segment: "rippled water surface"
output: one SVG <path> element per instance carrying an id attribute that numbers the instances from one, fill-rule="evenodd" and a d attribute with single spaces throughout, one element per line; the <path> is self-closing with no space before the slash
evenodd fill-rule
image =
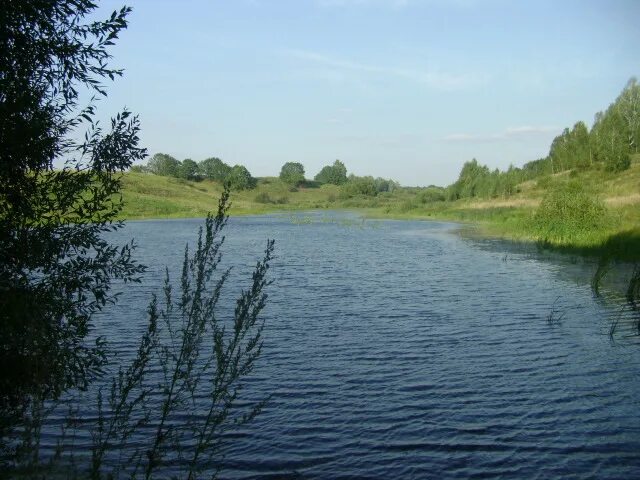
<path id="1" fill-rule="evenodd" d="M 634 325 L 621 323 L 617 342 L 608 337 L 609 324 L 620 306 L 593 298 L 588 282 L 593 266 L 541 258 L 533 253 L 507 251 L 497 243 L 464 239 L 455 232 L 456 225 L 432 222 L 364 221 L 345 214 L 310 213 L 293 218 L 287 214 L 232 219 L 227 229 L 224 264 L 235 265 L 228 298 L 248 283 L 251 267 L 261 255 L 267 238 L 276 238 L 276 257 L 272 272 L 275 283 L 269 288 L 264 351 L 245 394 L 249 398 L 273 397 L 258 419 L 229 437 L 222 478 L 485 478 L 638 478 L 640 474 L 640 345 L 625 335 Z M 119 236 L 137 239 L 139 260 L 150 266 L 143 285 L 126 289 L 104 325 L 111 340 L 123 349 L 144 325 L 144 312 L 150 293 L 159 289 L 166 264 L 178 277 L 183 245 L 194 238 L 200 220 L 131 222 Z M 559 321 L 547 322 L 552 310 Z"/>

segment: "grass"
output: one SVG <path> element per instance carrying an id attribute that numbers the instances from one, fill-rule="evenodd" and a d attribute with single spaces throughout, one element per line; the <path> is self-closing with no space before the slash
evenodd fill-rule
<path id="1" fill-rule="evenodd" d="M 204 217 L 207 213 L 216 209 L 218 200 L 222 191 L 222 186 L 215 182 L 209 181 L 193 182 L 175 178 L 136 173 L 126 173 L 123 179 L 123 197 L 125 207 L 122 213 L 123 218 L 132 219 L 191 217 Z M 338 188 L 332 185 L 299 187 L 294 191 L 279 179 L 266 177 L 259 179 L 256 189 L 231 193 L 232 204 L 231 213 L 236 215 L 269 213 L 278 210 L 303 210 L 332 208 L 338 193 Z"/>
<path id="2" fill-rule="evenodd" d="M 607 255 L 616 259 L 640 261 L 640 155 L 636 155 L 629 170 L 621 173 L 614 173 L 598 170 L 564 172 L 520 184 L 515 195 L 508 198 L 461 200 L 451 202 L 426 200 L 420 189 L 403 188 L 390 193 L 381 193 L 374 197 L 360 196 L 346 198 L 339 186 L 321 185 L 310 182 L 293 189 L 275 177 L 259 178 L 256 189 L 232 193 L 231 215 L 260 214 L 278 211 L 300 211 L 318 209 L 358 209 L 365 217 L 380 218 L 449 220 L 476 225 L 483 235 L 537 243 L 560 251 L 588 255 Z M 203 217 L 215 209 L 223 187 L 212 181 L 192 182 L 174 178 L 129 172 L 123 179 L 124 219 Z M 554 199 L 544 216 L 540 213 L 551 192 L 566 190 L 572 184 L 579 185 L 584 197 L 574 201 L 574 216 L 556 218 L 555 211 L 563 200 Z M 588 206 L 587 197 L 596 201 L 590 207 L 593 215 L 586 217 L 580 213 Z"/>

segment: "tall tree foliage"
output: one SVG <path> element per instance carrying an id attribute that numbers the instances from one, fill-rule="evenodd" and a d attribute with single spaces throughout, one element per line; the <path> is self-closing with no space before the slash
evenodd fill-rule
<path id="1" fill-rule="evenodd" d="M 328 165 L 322 168 L 320 172 L 315 176 L 315 180 L 321 183 L 325 183 L 337 185 L 341 185 L 347 182 L 347 170 L 344 164 L 340 160 L 336 160 L 332 165 Z"/>
<path id="2" fill-rule="evenodd" d="M 151 173 L 162 176 L 170 176 L 174 177 L 178 176 L 181 166 L 179 161 L 170 155 L 162 153 L 157 153 L 150 158 L 147 164 L 147 170 Z"/>
<path id="3" fill-rule="evenodd" d="M 229 175 L 231 170 L 231 167 L 220 159 L 216 157 L 211 157 L 201 161 L 198 165 L 201 176 L 210 180 L 213 180 L 221 183 L 225 182 Z"/>
<path id="4" fill-rule="evenodd" d="M 255 178 L 251 176 L 251 175 L 247 168 L 241 165 L 234 165 L 231 169 L 227 178 L 226 182 L 232 190 L 243 190 L 255 188 L 257 182 Z"/>
<path id="5" fill-rule="evenodd" d="M 491 171 L 485 166 L 479 165 L 475 159 L 463 165 L 458 180 L 447 188 L 447 199 L 452 200 L 461 198 L 509 196 L 514 193 L 518 183 L 547 175 L 554 174 L 574 169 L 601 168 L 611 171 L 622 171 L 630 167 L 631 161 L 630 155 L 639 153 L 640 133 L 640 85 L 635 78 L 631 78 L 621 93 L 606 111 L 597 113 L 591 131 L 583 121 L 577 122 L 571 129 L 567 128 L 551 142 L 548 156 L 525 164 L 522 168 L 510 167 L 505 173 L 498 170 Z"/>
<path id="6" fill-rule="evenodd" d="M 301 163 L 295 162 L 286 162 L 282 167 L 280 172 L 279 177 L 282 181 L 290 185 L 295 186 L 305 181 L 304 173 L 305 175 L 304 167 Z"/>
<path id="7" fill-rule="evenodd" d="M 605 111 L 597 113 L 591 133 L 591 143 L 596 159 L 604 164 L 608 170 L 617 171 L 625 170 L 630 164 L 630 154 L 638 152 L 638 143 L 640 139 L 640 86 L 635 78 L 631 78 L 615 102 Z"/>
<path id="8" fill-rule="evenodd" d="M 2 2 L 0 22 L 0 423 L 2 439 L 25 414 L 30 403 L 55 398 L 71 387 L 84 387 L 104 364 L 104 350 L 101 341 L 86 342 L 93 315 L 113 299 L 109 289 L 113 278 L 135 281 L 142 268 L 131 259 L 132 245 L 116 246 L 105 240 L 105 233 L 122 227 L 116 220 L 121 208 L 120 173 L 146 154 L 138 145 L 139 120 L 126 111 L 117 115 L 106 128 L 94 120 L 96 98 L 105 95 L 103 81 L 120 75 L 121 71 L 110 67 L 108 50 L 127 23 L 128 7 L 113 13 L 107 20 L 85 23 L 83 19 L 97 7 L 89 0 L 23 0 Z M 87 105 L 80 105 L 80 94 L 87 91 L 93 96 Z"/>
<path id="9" fill-rule="evenodd" d="M 185 249 L 180 298 L 174 300 L 168 274 L 162 308 L 154 297 L 148 309 L 149 321 L 135 358 L 112 378 L 108 395 L 98 394 L 98 418 L 73 423 L 92 443 L 90 457 L 83 451 L 77 464 L 73 439 L 58 438 L 59 452 L 44 462 L 38 448 L 45 406 L 65 393 L 84 389 L 106 369 L 105 340 L 88 341 L 93 315 L 115 299 L 110 289 L 112 280 L 137 281 L 143 269 L 132 260 L 133 244 L 113 245 L 105 234 L 123 226 L 117 220 L 122 204 L 119 196 L 121 173 L 147 154 L 138 144 L 139 121 L 126 110 L 116 116 L 105 130 L 94 119 L 96 97 L 106 95 L 102 81 L 122 74 L 108 66 L 108 49 L 127 24 L 128 7 L 112 14 L 108 20 L 87 23 L 83 20 L 97 7 L 91 0 L 23 0 L 4 2 L 0 11 L 0 438 L 0 477 L 18 471 L 34 478 L 46 478 L 47 472 L 64 454 L 64 471 L 54 473 L 53 478 L 109 478 L 164 475 L 167 463 L 178 464 L 183 478 L 196 478 L 211 467 L 210 459 L 218 452 L 221 431 L 230 424 L 241 423 L 258 413 L 261 402 L 236 415 L 235 405 L 244 378 L 251 370 L 261 350 L 262 323 L 258 317 L 265 305 L 266 278 L 274 242 L 268 242 L 264 258 L 255 265 L 250 288 L 240 293 L 232 319 L 224 322 L 213 313 L 230 270 L 226 270 L 215 280 L 224 239 L 219 233 L 227 221 L 228 189 L 222 195 L 217 216 L 208 216 L 193 254 Z M 192 175 L 197 165 L 191 161 L 178 162 L 167 155 L 155 155 L 152 167 L 183 166 Z M 79 100 L 86 89 L 95 96 L 84 108 Z M 159 386 L 161 408 L 148 397 Z M 251 178 L 246 169 L 235 167 L 239 177 Z M 87 129 L 83 139 L 77 142 L 81 129 Z M 205 414 L 196 418 L 193 408 Z"/>

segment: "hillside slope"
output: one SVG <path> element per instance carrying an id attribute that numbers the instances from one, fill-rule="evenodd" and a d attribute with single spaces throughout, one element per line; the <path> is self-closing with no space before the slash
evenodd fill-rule
<path id="1" fill-rule="evenodd" d="M 637 258 L 640 254 L 640 155 L 636 155 L 630 168 L 620 173 L 613 173 L 602 170 L 568 171 L 519 184 L 514 195 L 505 198 L 481 199 L 464 199 L 453 201 L 434 200 L 424 193 L 429 189 L 415 188 L 403 188 L 370 196 L 361 195 L 347 196 L 341 187 L 330 185 L 319 186 L 311 183 L 293 189 L 275 177 L 260 178 L 256 188 L 232 193 L 232 214 L 257 214 L 283 210 L 296 211 L 316 209 L 359 209 L 364 215 L 382 218 L 416 218 L 453 220 L 477 224 L 484 234 L 526 241 L 540 241 L 539 234 L 532 226 L 535 213 L 545 195 L 562 185 L 571 182 L 579 184 L 588 192 L 606 205 L 607 221 L 594 230 L 560 245 L 566 248 L 572 247 L 588 250 L 598 249 L 609 243 L 622 240 L 627 243 L 621 256 Z M 143 173 L 126 173 L 123 179 L 123 198 L 126 204 L 122 216 L 127 219 L 192 217 L 202 217 L 211 211 L 215 211 L 222 188 L 220 184 L 210 181 L 195 182 Z"/>

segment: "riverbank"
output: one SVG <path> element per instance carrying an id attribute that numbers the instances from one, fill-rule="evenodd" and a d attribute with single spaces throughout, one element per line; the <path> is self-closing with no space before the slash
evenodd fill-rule
<path id="1" fill-rule="evenodd" d="M 259 178 L 255 189 L 231 193 L 231 215 L 265 214 L 278 211 L 333 210 L 355 210 L 370 218 L 441 220 L 454 221 L 474 225 L 480 234 L 524 242 L 533 242 L 562 251 L 583 255 L 604 256 L 627 261 L 640 261 L 640 162 L 636 160 L 630 169 L 618 174 L 595 170 L 583 172 L 567 172 L 518 185 L 516 193 L 508 198 L 498 198 L 487 200 L 429 201 L 422 188 L 402 188 L 372 196 L 346 196 L 339 186 L 307 184 L 293 188 L 274 177 Z M 123 199 L 126 204 L 121 217 L 130 219 L 203 217 L 210 211 L 215 211 L 222 188 L 219 183 L 208 181 L 194 182 L 175 178 L 129 172 L 123 179 Z M 606 205 L 606 218 L 601 219 L 588 229 L 575 228 L 568 237 L 560 239 L 542 235 L 535 216 L 541 202 L 547 193 L 557 186 L 568 182 L 576 182 Z"/>

